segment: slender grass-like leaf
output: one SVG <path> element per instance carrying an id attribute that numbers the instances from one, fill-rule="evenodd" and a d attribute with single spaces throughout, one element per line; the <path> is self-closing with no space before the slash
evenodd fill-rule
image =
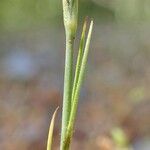
<path id="1" fill-rule="evenodd" d="M 77 85 L 80 71 L 82 59 L 83 57 L 84 48 L 85 42 L 86 29 L 87 25 L 87 20 L 85 19 L 83 27 L 80 41 L 78 54 L 76 66 L 75 74 L 73 86 L 72 95 L 72 101 L 74 99 L 74 95 L 76 90 Z M 73 104 L 73 101 L 72 102 Z"/>
<path id="2" fill-rule="evenodd" d="M 57 107 L 52 117 L 49 129 L 49 131 L 47 143 L 47 150 L 52 150 L 52 146 L 53 136 L 53 132 L 54 128 L 55 120 L 56 115 L 59 108 L 60 107 Z"/>

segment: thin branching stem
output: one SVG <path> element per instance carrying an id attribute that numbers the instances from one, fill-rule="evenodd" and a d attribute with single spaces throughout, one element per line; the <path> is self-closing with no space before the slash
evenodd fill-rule
<path id="1" fill-rule="evenodd" d="M 75 120 L 78 102 L 80 90 L 81 90 L 81 85 L 82 83 L 85 70 L 85 66 L 86 66 L 89 48 L 91 36 L 93 25 L 93 21 L 91 22 L 89 32 L 87 37 L 86 44 L 85 43 L 86 24 L 86 20 L 83 27 L 83 31 L 81 37 L 79 48 L 78 56 L 76 66 L 74 81 L 72 81 L 73 75 L 73 61 L 74 45 L 74 41 L 76 33 L 77 28 L 78 16 L 78 0 L 63 0 L 63 9 L 64 23 L 66 35 L 66 55 L 65 64 L 64 85 L 64 90 L 63 103 L 62 120 L 61 141 L 61 143 L 60 150 L 69 150 L 70 145 L 72 137 L 74 124 Z M 85 49 L 84 47 L 85 44 Z"/>
<path id="2" fill-rule="evenodd" d="M 80 72 L 79 74 L 77 86 L 74 94 L 73 104 L 72 105 L 71 112 L 69 120 L 69 122 L 66 134 L 65 141 L 66 149 L 63 150 L 68 150 L 69 148 L 69 147 L 71 140 L 73 132 L 74 125 L 76 116 L 77 109 L 79 96 L 81 88 L 81 87 L 83 80 L 84 75 L 87 62 L 87 61 L 89 50 L 90 43 L 91 37 L 93 26 L 93 21 L 91 21 L 91 22 L 87 38 L 85 47 L 83 56 L 81 64 Z"/>
<path id="3" fill-rule="evenodd" d="M 73 62 L 74 46 L 74 42 L 77 28 L 78 20 L 78 0 L 62 0 L 63 4 L 63 12 L 64 24 L 66 36 L 66 51 L 65 62 L 64 83 L 63 103 L 62 116 L 62 122 L 61 135 L 60 150 L 69 150 L 70 145 L 73 134 L 73 130 L 76 116 L 78 103 L 79 95 L 81 90 L 81 86 L 82 84 L 85 71 L 85 69 L 87 62 L 89 49 L 91 37 L 93 26 L 93 22 L 92 20 L 90 26 L 86 41 L 85 39 L 86 33 L 86 28 L 87 24 L 86 19 L 83 26 L 83 28 L 79 46 L 79 50 L 77 60 L 75 71 L 74 81 L 72 80 L 73 78 Z M 47 150 L 51 150 L 52 148 L 52 143 L 54 126 L 55 118 L 57 110 L 56 110 L 52 118 L 52 120 L 50 126 L 47 144 Z"/>

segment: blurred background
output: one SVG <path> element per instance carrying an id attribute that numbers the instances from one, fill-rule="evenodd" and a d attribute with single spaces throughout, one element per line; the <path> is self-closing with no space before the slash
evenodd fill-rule
<path id="1" fill-rule="evenodd" d="M 85 82 L 81 92 L 80 101 L 76 123 L 75 132 L 71 150 L 150 150 L 150 120 L 148 116 L 150 116 L 150 53 L 150 0 L 80 0 L 79 32 L 77 36 L 79 37 L 81 32 L 84 17 L 88 16 L 95 19 L 94 31 L 92 39 L 87 72 Z M 60 106 L 56 121 L 54 141 L 54 149 L 59 149 L 62 100 L 63 86 L 63 80 L 65 53 L 65 38 L 62 15 L 62 9 L 61 0 L 0 0 L 0 97 L 0 150 L 46 150 L 47 134 L 51 117 L 56 107 Z M 80 41 L 76 39 L 76 45 Z"/>

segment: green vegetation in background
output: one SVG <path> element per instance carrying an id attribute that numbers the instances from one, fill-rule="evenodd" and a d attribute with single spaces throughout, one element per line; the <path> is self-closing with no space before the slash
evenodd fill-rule
<path id="1" fill-rule="evenodd" d="M 62 25 L 61 20 L 62 16 L 60 15 L 62 11 L 61 5 L 61 1 L 53 0 L 29 0 L 31 1 L 23 0 L 0 0 L 0 30 L 6 30 L 10 31 L 26 29 L 31 28 L 35 28 L 42 25 L 52 26 L 53 25 Z M 149 21 L 150 19 L 150 1 L 148 0 L 117 0 L 107 1 L 107 2 L 103 0 L 81 0 L 79 6 L 83 6 L 80 10 L 80 18 L 81 18 L 86 15 L 91 16 L 97 17 L 97 20 L 102 21 L 110 21 L 115 19 L 119 21 L 120 22 L 128 22 L 130 23 L 142 21 L 142 22 Z"/>
<path id="2" fill-rule="evenodd" d="M 62 8 L 60 7 L 62 2 L 61 1 L 53 0 L 29 0 L 31 1 L 23 0 L 1 0 L 0 3 L 0 30 L 4 30 L 13 31 L 26 29 L 31 28 L 35 28 L 44 25 L 48 26 L 57 25 L 62 25 Z M 80 10 L 80 14 L 81 18 L 86 15 L 93 16 L 91 15 L 96 16 L 100 20 L 107 20 L 112 17 L 112 11 L 110 11 L 110 9 L 104 7 L 96 4 L 96 3 L 91 0 L 81 0 L 80 2 L 83 7 Z"/>
<path id="3" fill-rule="evenodd" d="M 117 19 L 124 22 L 124 21 L 126 22 L 131 21 L 129 22 L 144 21 L 149 21 L 150 19 L 150 1 L 148 0 L 141 0 L 143 1 L 139 0 L 115 0 L 114 3 L 114 9 Z"/>
<path id="4" fill-rule="evenodd" d="M 103 5 L 95 3 L 95 1 L 89 0 L 82 0 L 78 2 L 80 3 L 79 8 L 81 11 L 79 12 L 79 16 L 85 16 L 85 15 L 93 17 L 91 16 L 93 16 L 97 18 L 97 20 L 102 21 L 106 21 L 113 20 L 114 18 L 114 11 L 108 7 L 106 7 Z"/>
<path id="5" fill-rule="evenodd" d="M 1 0 L 0 3 L 0 28 L 3 30 L 12 30 L 25 29 L 29 27 L 36 27 L 42 24 L 46 24 L 50 25 L 52 21 L 59 21 L 62 16 L 59 17 L 59 13 L 60 15 L 62 10 L 60 6 L 61 1 L 49 0 L 29 0 L 31 1 L 23 0 Z"/>

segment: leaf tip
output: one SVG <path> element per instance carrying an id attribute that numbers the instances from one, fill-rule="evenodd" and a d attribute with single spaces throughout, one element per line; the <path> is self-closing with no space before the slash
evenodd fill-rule
<path id="1" fill-rule="evenodd" d="M 47 150 L 51 150 L 52 148 L 52 146 L 53 134 L 54 128 L 55 120 L 57 112 L 59 108 L 59 106 L 58 106 L 53 114 L 50 125 L 49 130 L 48 138 L 47 143 Z"/>

